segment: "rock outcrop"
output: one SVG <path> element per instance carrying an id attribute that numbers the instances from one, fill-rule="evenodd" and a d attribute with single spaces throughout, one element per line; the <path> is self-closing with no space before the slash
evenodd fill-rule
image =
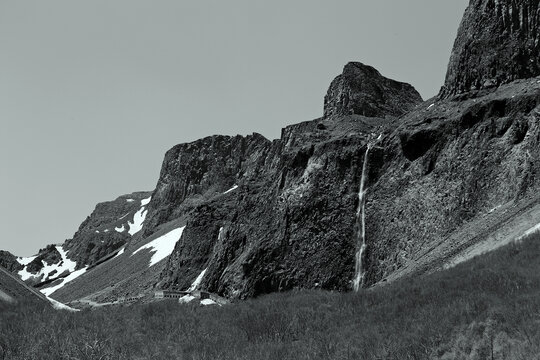
<path id="1" fill-rule="evenodd" d="M 238 136 L 212 136 L 189 143 L 176 145 L 166 153 L 159 178 L 149 206 L 149 212 L 144 231 L 146 237 L 151 234 L 160 225 L 178 217 L 188 208 L 204 201 L 208 195 L 224 192 L 246 177 L 258 177 L 267 162 L 267 158 L 273 143 L 259 134 L 254 134 L 246 137 Z"/>
<path id="2" fill-rule="evenodd" d="M 440 97 L 444 98 L 472 91 L 500 86 L 514 80 L 534 77 L 540 75 L 540 0 L 471 0 L 460 26 L 449 63 L 445 84 L 441 90 Z"/>
<path id="3" fill-rule="evenodd" d="M 0 250 L 0 266 L 8 270 L 9 271 L 15 272 L 21 270 L 23 266 L 17 261 L 17 257 L 7 251 L 4 251 Z"/>
<path id="4" fill-rule="evenodd" d="M 389 79 L 383 76 L 374 68 L 358 62 L 351 62 L 345 66 L 342 73 L 334 79 L 329 88 L 324 101 L 324 117 L 331 117 L 353 115 L 359 115 L 370 117 L 399 116 L 409 111 L 422 101 L 420 94 L 409 84 Z"/>
<path id="5" fill-rule="evenodd" d="M 261 139 L 255 149 L 248 151 L 249 160 L 242 162 L 246 170 L 229 171 L 229 175 L 214 176 L 220 165 L 198 166 L 196 181 L 184 180 L 194 172 L 182 171 L 180 177 L 176 169 L 194 165 L 176 160 L 190 158 L 185 152 L 193 146 L 200 146 L 200 142 L 174 147 L 175 156 L 166 155 L 157 189 L 153 196 L 152 206 L 164 179 L 180 179 L 182 183 L 200 183 L 197 179 L 214 179 L 210 183 L 226 182 L 227 186 L 219 185 L 218 189 L 224 190 L 234 184 L 239 184 L 238 189 L 209 198 L 191 207 L 176 206 L 187 219 L 186 228 L 160 277 L 158 287 L 187 289 L 202 271 L 206 270 L 200 286 L 208 290 L 228 297 L 242 298 L 300 287 L 340 290 L 349 289 L 354 269 L 354 256 L 356 244 L 354 240 L 358 188 L 366 143 L 373 133 L 389 133 L 394 125 L 391 120 L 403 108 L 413 108 L 421 98 L 411 86 L 384 78 L 374 69 L 361 64 L 348 64 L 346 70 L 345 81 L 337 80 L 330 86 L 329 95 L 340 86 L 354 88 L 355 109 L 361 113 L 376 114 L 381 117 L 339 114 L 338 105 L 327 98 L 328 116 L 323 118 L 290 126 L 283 129 L 281 138 L 273 142 Z M 214 143 L 221 141 L 221 136 L 202 140 L 212 149 L 197 152 L 211 154 L 223 164 L 230 161 L 222 156 L 236 152 L 222 150 L 216 154 Z M 350 68 L 358 68 L 362 75 L 353 79 L 348 78 Z M 372 160 L 376 165 L 380 161 L 382 153 L 376 148 Z M 391 87 L 394 91 L 380 97 L 381 88 Z M 359 93 L 357 80 L 367 84 Z M 240 140 L 228 139 L 231 147 Z M 378 171 L 374 165 L 371 173 L 375 176 Z M 381 87 L 374 86 L 379 81 L 383 81 Z M 205 163 L 213 163 L 200 156 Z M 329 110 L 333 105 L 337 111 Z"/>
<path id="6" fill-rule="evenodd" d="M 129 231 L 134 221 L 134 217 L 137 211 L 141 210 L 141 201 L 150 197 L 151 192 L 136 192 L 131 194 L 121 196 L 114 200 L 97 204 L 94 210 L 80 226 L 73 238 L 66 241 L 64 248 L 68 253 L 68 257 L 77 263 L 77 268 L 81 268 L 86 265 L 90 265 L 123 246 L 131 239 L 131 235 Z"/>

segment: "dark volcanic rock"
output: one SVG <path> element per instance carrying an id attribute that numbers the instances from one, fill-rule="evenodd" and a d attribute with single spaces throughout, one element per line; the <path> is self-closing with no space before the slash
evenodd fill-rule
<path id="1" fill-rule="evenodd" d="M 0 250 L 0 266 L 3 267 L 9 271 L 14 272 L 16 272 L 22 269 L 23 267 L 16 259 L 18 258 L 9 252 Z"/>
<path id="2" fill-rule="evenodd" d="M 382 76 L 376 69 L 358 62 L 350 62 L 344 68 L 343 73 L 335 78 L 329 88 L 324 101 L 324 118 L 357 114 L 370 117 L 401 116 L 423 100 L 417 91 L 409 84 L 395 81 Z"/>
<path id="3" fill-rule="evenodd" d="M 371 179 L 367 196 L 367 242 L 368 284 L 376 283 L 407 266 L 413 266 L 428 253 L 441 244 L 456 248 L 465 240 L 480 237 L 487 229 L 479 227 L 474 231 L 474 224 L 490 216 L 498 216 L 496 209 L 503 206 L 517 208 L 539 194 L 540 184 L 540 78 L 535 78 L 501 86 L 496 92 L 459 102 L 446 100 L 429 107 L 425 105 L 403 117 L 399 128 L 383 141 L 385 162 L 383 174 L 375 181 Z M 467 226 L 473 227 L 468 234 L 456 237 L 452 234 Z M 500 220 L 492 227 L 501 226 Z"/>
<path id="4" fill-rule="evenodd" d="M 27 265 L 26 269 L 29 273 L 36 274 L 40 272 L 44 266 L 44 262 L 50 265 L 61 262 L 62 258 L 55 245 L 49 245 L 44 249 L 40 249 L 38 256 Z"/>
<path id="5" fill-rule="evenodd" d="M 534 77 L 540 75 L 540 5 L 539 0 L 471 0 L 470 4 L 466 11 L 458 32 L 450 60 L 445 84 L 440 93 L 441 98 L 480 89 L 493 87 L 510 82 L 517 79 Z"/>
<path id="6" fill-rule="evenodd" d="M 169 259 L 157 286 L 186 289 L 203 270 L 207 269 L 201 285 L 204 289 L 230 297 L 241 298 L 301 287 L 345 290 L 350 288 L 350 281 L 353 275 L 355 246 L 354 230 L 358 185 L 367 138 L 375 131 L 382 131 L 392 124 L 383 119 L 355 116 L 336 119 L 319 119 L 290 126 L 283 130 L 281 139 L 263 145 L 258 152 L 251 152 L 251 171 L 234 178 L 239 188 L 227 194 L 218 193 L 210 198 L 201 198 L 190 207 L 177 205 L 177 215 L 188 219 L 183 235 Z M 177 176 L 167 173 L 177 168 L 164 162 L 161 178 L 173 179 Z M 373 161 L 377 163 L 380 153 L 374 150 Z M 195 195 L 191 195 L 183 201 L 188 202 Z M 378 176 L 374 165 L 373 176 Z M 180 153 L 173 158 L 184 157 Z"/>
<path id="7" fill-rule="evenodd" d="M 121 196 L 114 200 L 97 204 L 94 210 L 81 225 L 73 237 L 65 242 L 64 248 L 68 253 L 68 258 L 77 262 L 77 268 L 81 268 L 87 265 L 93 264 L 101 258 L 110 254 L 125 244 L 130 240 L 131 236 L 128 232 L 129 222 L 133 220 L 134 215 L 141 207 L 141 200 L 150 197 L 151 192 L 136 192 L 131 194 Z M 116 227 L 123 231 L 115 231 Z"/>
<path id="8" fill-rule="evenodd" d="M 207 194 L 216 194 L 226 191 L 245 177 L 256 177 L 260 175 L 263 167 L 267 165 L 267 158 L 273 143 L 259 134 L 254 134 L 246 137 L 215 136 L 204 138 L 191 143 L 177 145 L 166 153 L 157 185 L 149 205 L 149 214 L 145 224 L 144 235 L 151 235 L 157 226 L 178 217 L 185 211 L 186 207 L 190 207 L 202 202 Z M 188 202 L 183 201 L 190 197 Z"/>

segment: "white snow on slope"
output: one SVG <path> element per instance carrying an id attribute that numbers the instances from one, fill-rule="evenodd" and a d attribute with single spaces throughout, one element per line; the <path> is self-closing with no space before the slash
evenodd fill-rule
<path id="1" fill-rule="evenodd" d="M 117 253 L 113 259 L 114 259 L 122 255 L 125 251 L 125 247 L 123 248 Z"/>
<path id="2" fill-rule="evenodd" d="M 155 264 L 169 256 L 173 251 L 177 241 L 179 240 L 186 226 L 183 227 L 175 229 L 161 236 L 147 244 L 141 247 L 132 253 L 132 256 L 144 249 L 150 249 L 150 251 L 154 252 L 150 261 L 149 267 L 155 265 Z"/>
<path id="3" fill-rule="evenodd" d="M 19 257 L 16 259 L 20 264 L 25 266 L 27 265 L 34 260 L 37 256 L 33 256 L 29 257 Z"/>
<path id="4" fill-rule="evenodd" d="M 56 291 L 61 288 L 68 283 L 74 280 L 83 274 L 87 271 L 87 267 L 71 272 L 68 276 L 64 278 L 62 282 L 54 286 L 40 290 L 44 295 L 48 297 Z"/>
<path id="5" fill-rule="evenodd" d="M 28 272 L 26 266 L 18 272 L 19 275 L 23 281 L 27 280 L 32 277 L 42 277 L 42 281 L 48 280 L 50 272 L 57 271 L 52 275 L 55 277 L 61 274 L 66 271 L 72 272 L 75 270 L 77 263 L 67 258 L 67 252 L 63 250 L 62 246 L 59 245 L 55 247 L 60 254 L 62 259 L 62 260 L 57 263 L 53 264 L 48 264 L 44 261 L 42 261 L 43 267 L 39 273 L 35 274 Z"/>
<path id="6" fill-rule="evenodd" d="M 238 185 L 234 185 L 233 187 L 223 193 L 224 194 L 226 194 L 237 189 L 238 187 Z"/>
<path id="7" fill-rule="evenodd" d="M 126 199 L 126 202 L 133 202 L 136 200 L 132 199 Z"/>
<path id="8" fill-rule="evenodd" d="M 129 228 L 128 232 L 130 235 L 134 235 L 142 229 L 144 220 L 145 220 L 147 213 L 146 207 L 145 206 L 150 202 L 151 198 L 151 197 L 141 200 L 141 208 L 134 214 L 133 223 L 128 221 Z"/>
<path id="9" fill-rule="evenodd" d="M 217 304 L 214 300 L 210 299 L 204 299 L 200 301 L 200 304 L 203 305 L 207 306 L 208 305 L 217 305 Z"/>
<path id="10" fill-rule="evenodd" d="M 196 297 L 189 294 L 184 296 L 179 299 L 179 303 L 188 303 L 195 299 Z"/>
<path id="11" fill-rule="evenodd" d="M 52 304 L 54 309 L 59 310 L 65 310 L 73 312 L 77 312 L 81 311 L 79 309 L 75 309 L 68 306 L 51 298 L 47 296 L 47 298 L 51 303 Z"/>
<path id="12" fill-rule="evenodd" d="M 195 290 L 199 287 L 201 282 L 204 277 L 207 270 L 208 269 L 204 269 L 193 282 L 188 290 L 190 292 Z"/>
<path id="13" fill-rule="evenodd" d="M 121 227 L 115 227 L 115 231 L 120 232 L 120 233 L 125 231 L 125 228 L 123 224 Z"/>

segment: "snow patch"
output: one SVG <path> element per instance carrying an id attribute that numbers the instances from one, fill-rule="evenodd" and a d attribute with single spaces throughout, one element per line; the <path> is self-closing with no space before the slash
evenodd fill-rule
<path id="1" fill-rule="evenodd" d="M 150 261 L 149 267 L 155 265 L 155 264 L 169 256 L 173 251 L 177 242 L 180 238 L 186 226 L 183 227 L 175 229 L 161 236 L 147 244 L 141 247 L 131 254 L 133 255 L 144 249 L 150 249 L 150 251 L 154 252 Z"/>
<path id="2" fill-rule="evenodd" d="M 143 223 L 146 217 L 147 211 L 143 206 L 138 212 L 134 214 L 133 223 L 132 222 L 128 222 L 129 228 L 128 234 L 133 235 L 135 234 L 141 230 L 143 226 Z"/>
<path id="3" fill-rule="evenodd" d="M 73 312 L 77 312 L 81 311 L 79 309 L 75 309 L 68 306 L 51 298 L 47 296 L 47 298 L 51 303 L 54 309 L 59 310 L 64 310 Z"/>
<path id="4" fill-rule="evenodd" d="M 191 285 L 187 292 L 189 292 L 197 290 L 204 277 L 207 270 L 208 269 L 204 269 L 197 277 Z"/>
<path id="5" fill-rule="evenodd" d="M 136 200 L 132 199 L 126 199 L 126 202 L 133 202 Z"/>
<path id="6" fill-rule="evenodd" d="M 133 223 L 128 221 L 128 224 L 129 228 L 128 232 L 130 235 L 134 235 L 142 229 L 144 220 L 145 220 L 148 211 L 146 210 L 145 206 L 150 202 L 151 198 L 151 197 L 141 200 L 141 207 L 134 215 L 133 219 Z"/>
<path id="7" fill-rule="evenodd" d="M 62 282 L 54 286 L 40 290 L 44 295 L 48 297 L 49 296 L 64 286 L 68 283 L 74 280 L 85 273 L 87 271 L 87 267 L 71 272 L 68 276 L 63 279 Z"/>
<path id="8" fill-rule="evenodd" d="M 27 265 L 34 260 L 37 256 L 36 254 L 36 256 L 26 257 L 19 257 L 16 259 L 18 263 L 25 266 Z"/>
<path id="9" fill-rule="evenodd" d="M 109 229 L 105 229 L 104 231 L 105 233 L 109 232 Z"/>
<path id="10" fill-rule="evenodd" d="M 125 231 L 125 228 L 123 224 L 121 227 L 115 227 L 115 231 L 120 232 L 120 233 Z"/>
<path id="11" fill-rule="evenodd" d="M 430 105 L 427 107 L 428 110 L 432 108 L 435 104 L 434 103 Z"/>
<path id="12" fill-rule="evenodd" d="M 233 187 L 223 193 L 224 194 L 226 194 L 237 189 L 238 187 L 238 185 L 234 185 Z"/>
<path id="13" fill-rule="evenodd" d="M 67 252 L 59 245 L 55 247 L 60 254 L 62 260 L 57 263 L 53 264 L 48 264 L 44 261 L 42 261 L 43 267 L 39 273 L 33 274 L 27 271 L 27 266 L 18 272 L 19 275 L 23 281 L 27 280 L 32 277 L 42 278 L 42 282 L 48 279 L 50 273 L 56 270 L 53 276 L 57 276 L 61 274 L 66 271 L 71 272 L 75 270 L 77 263 L 67 258 Z"/>
<path id="14" fill-rule="evenodd" d="M 205 300 L 201 300 L 200 303 L 202 305 L 208 306 L 209 305 L 217 305 L 217 304 L 214 300 L 210 299 L 203 299 Z"/>
<path id="15" fill-rule="evenodd" d="M 188 294 L 184 296 L 179 299 L 179 303 L 188 303 L 195 299 L 197 297 Z"/>
<path id="16" fill-rule="evenodd" d="M 113 259 L 114 259 L 122 255 L 125 251 L 125 247 L 123 248 L 117 253 Z"/>

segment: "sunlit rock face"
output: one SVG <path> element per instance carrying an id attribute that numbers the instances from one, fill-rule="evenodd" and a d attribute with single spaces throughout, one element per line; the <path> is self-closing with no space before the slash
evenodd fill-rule
<path id="1" fill-rule="evenodd" d="M 472 91 L 495 87 L 519 79 L 534 77 L 540 75 L 540 33 L 539 29 L 540 15 L 540 5 L 539 0 L 471 0 L 460 26 L 449 63 L 445 84 L 441 90 L 440 97 L 443 98 Z"/>

